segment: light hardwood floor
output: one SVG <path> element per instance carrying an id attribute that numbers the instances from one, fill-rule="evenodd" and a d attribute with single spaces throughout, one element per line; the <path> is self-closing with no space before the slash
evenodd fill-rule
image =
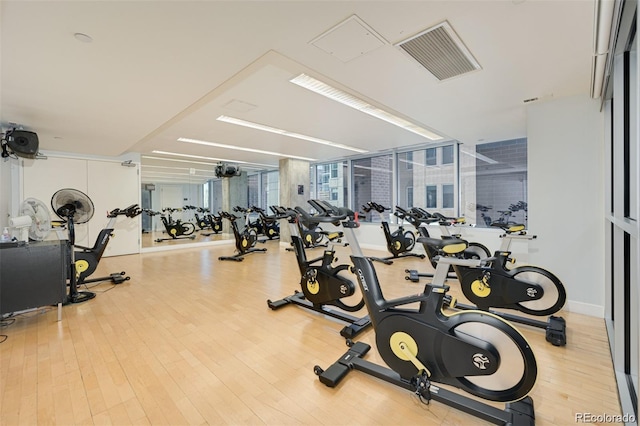
<path id="1" fill-rule="evenodd" d="M 294 257 L 275 241 L 266 243 L 269 252 L 253 254 L 240 263 L 217 261 L 218 256 L 232 254 L 233 245 L 107 258 L 103 259 L 96 275 L 125 270 L 132 279 L 119 285 L 101 284 L 93 288 L 98 297 L 85 303 L 64 306 L 61 323 L 56 321 L 56 309 L 48 308 L 16 316 L 15 323 L 0 329 L 9 338 L 0 345 L 0 424 L 5 425 L 111 425 L 288 424 L 351 425 L 452 425 L 483 424 L 475 418 L 435 402 L 425 407 L 409 392 L 354 370 L 336 389 L 323 386 L 313 372 L 314 364 L 326 368 L 347 350 L 339 331 L 344 325 L 293 305 L 274 312 L 267 307 L 266 299 L 276 300 L 299 289 L 299 274 Z M 576 413 L 621 414 L 603 319 L 562 312 L 568 324 L 568 345 L 557 348 L 544 341 L 544 333 L 537 329 L 520 328 L 536 352 L 539 374 L 532 394 L 538 425 L 574 425 Z M 424 286 L 404 280 L 404 268 L 430 269 L 425 260 L 402 259 L 389 266 L 375 264 L 387 298 L 416 293 Z M 374 345 L 373 329 L 355 339 Z M 348 262 L 348 249 L 339 248 L 340 263 Z M 375 348 L 365 358 L 381 364 Z"/>

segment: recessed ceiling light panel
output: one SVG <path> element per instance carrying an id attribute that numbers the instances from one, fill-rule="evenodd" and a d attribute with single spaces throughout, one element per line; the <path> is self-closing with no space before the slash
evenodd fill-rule
<path id="1" fill-rule="evenodd" d="M 288 131 L 257 123 L 222 115 L 217 118 L 218 121 L 229 123 L 272 133 L 308 141 L 333 147 L 353 151 L 353 152 L 364 153 L 369 151 L 362 149 L 314 137 Z"/>
<path id="2" fill-rule="evenodd" d="M 431 140 L 441 140 L 443 137 L 418 125 L 375 106 L 351 94 L 339 89 L 333 87 L 325 83 L 303 73 L 290 80 L 290 82 L 352 108 L 411 132 Z"/>

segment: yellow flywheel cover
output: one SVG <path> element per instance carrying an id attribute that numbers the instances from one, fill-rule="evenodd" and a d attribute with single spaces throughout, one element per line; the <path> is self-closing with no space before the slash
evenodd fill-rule
<path id="1" fill-rule="evenodd" d="M 76 270 L 77 273 L 81 273 L 85 271 L 89 268 L 89 263 L 85 260 L 79 260 L 75 262 L 75 266 Z"/>
<path id="2" fill-rule="evenodd" d="M 177 229 L 173 228 L 170 230 L 171 235 L 172 234 L 173 235 L 177 234 Z"/>
<path id="3" fill-rule="evenodd" d="M 475 280 L 471 285 L 471 289 L 474 295 L 478 296 L 479 297 L 487 297 L 491 292 L 491 288 L 480 280 Z"/>
<path id="4" fill-rule="evenodd" d="M 247 247 L 248 244 L 248 240 L 247 239 L 243 239 L 242 242 L 242 247 Z"/>
<path id="5" fill-rule="evenodd" d="M 398 241 L 397 240 L 394 244 L 396 250 L 399 250 L 401 247 L 401 243 Z"/>
<path id="6" fill-rule="evenodd" d="M 315 281 L 308 281 L 307 284 L 307 288 L 310 293 L 315 295 L 316 294 L 319 292 L 320 288 L 320 287 L 317 281 L 313 280 Z"/>
<path id="7" fill-rule="evenodd" d="M 390 339 L 390 346 L 394 354 L 400 359 L 406 361 L 410 361 L 410 358 L 402 351 L 400 347 L 401 343 L 404 343 L 411 354 L 415 357 L 417 357 L 418 349 L 417 343 L 415 341 L 410 335 L 404 332 L 395 332 Z"/>

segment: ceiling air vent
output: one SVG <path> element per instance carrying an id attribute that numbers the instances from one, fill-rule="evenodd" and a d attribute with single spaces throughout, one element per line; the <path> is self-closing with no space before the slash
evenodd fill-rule
<path id="1" fill-rule="evenodd" d="M 395 45 L 400 48 L 424 67 L 441 81 L 480 69 L 481 67 L 453 30 L 449 23 L 445 21 Z"/>

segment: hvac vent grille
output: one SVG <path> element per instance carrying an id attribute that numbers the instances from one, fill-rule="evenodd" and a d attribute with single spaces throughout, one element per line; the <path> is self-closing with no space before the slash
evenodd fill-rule
<path id="1" fill-rule="evenodd" d="M 479 65 L 446 21 L 396 45 L 417 61 L 437 78 L 441 81 L 480 69 Z"/>

